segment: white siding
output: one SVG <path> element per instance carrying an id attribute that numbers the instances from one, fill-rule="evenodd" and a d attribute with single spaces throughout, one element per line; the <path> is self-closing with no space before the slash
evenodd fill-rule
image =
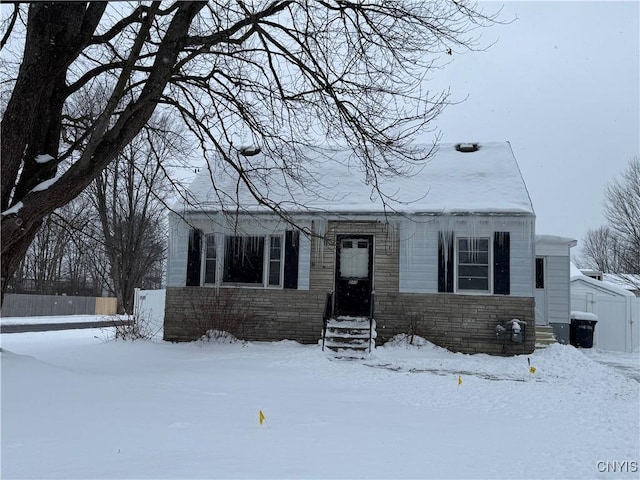
<path id="1" fill-rule="evenodd" d="M 202 230 L 203 234 L 216 233 L 217 259 L 224 259 L 224 236 L 236 234 L 247 235 L 267 235 L 280 234 L 284 236 L 286 230 L 292 228 L 280 219 L 270 217 L 260 220 L 250 217 L 241 217 L 236 221 L 235 216 L 226 218 L 218 214 L 209 215 L 201 214 L 187 214 L 188 224 L 178 215 L 171 213 L 169 217 L 169 249 L 167 259 L 167 287 L 174 287 L 185 286 L 186 282 L 187 258 L 190 227 Z M 311 259 L 311 243 L 309 238 L 301 234 L 300 239 L 298 265 L 298 289 L 309 290 L 309 283 Z M 222 273 L 222 262 L 218 262 L 217 279 Z M 310 222 L 301 222 L 301 226 L 309 226 Z"/>
<path id="2" fill-rule="evenodd" d="M 530 297 L 534 295 L 535 261 L 535 249 L 533 219 L 521 220 L 524 222 L 530 222 L 528 226 L 522 225 L 512 227 L 512 229 L 502 230 L 496 227 L 496 231 L 509 231 L 511 240 L 510 253 L 510 269 L 511 295 Z"/>
<path id="3" fill-rule="evenodd" d="M 186 282 L 187 258 L 189 231 L 189 227 L 184 220 L 174 213 L 170 213 L 168 218 L 169 234 L 167 261 L 167 270 L 166 285 L 169 287 L 178 287 L 185 286 Z"/>
<path id="4" fill-rule="evenodd" d="M 311 259 L 311 241 L 309 237 L 301 234 L 300 237 L 299 242 L 298 273 L 298 290 L 309 290 Z"/>
<path id="5" fill-rule="evenodd" d="M 414 293 L 438 293 L 438 236 L 440 231 L 453 231 L 458 235 L 493 237 L 494 231 L 510 232 L 510 289 L 513 296 L 533 296 L 534 284 L 534 217 L 487 216 L 483 217 L 442 216 L 438 217 L 420 217 L 415 220 L 401 220 L 398 225 L 400 247 L 399 288 L 401 292 Z M 237 232 L 245 234 L 264 234 L 283 233 L 288 226 L 278 219 L 258 220 L 247 218 L 231 222 L 217 216 L 189 216 L 192 227 L 199 228 L 206 234 L 214 231 L 221 235 Z M 175 214 L 169 216 L 170 237 L 167 267 L 167 286 L 185 286 L 186 273 L 189 225 Z M 301 234 L 299 252 L 298 289 L 309 290 L 311 256 L 311 240 Z M 223 241 L 217 241 L 219 249 L 223 249 Z M 221 259 L 224 251 L 218 250 L 218 254 Z"/>
<path id="6" fill-rule="evenodd" d="M 433 220 L 428 222 L 422 223 L 407 221 L 402 222 L 399 229 L 400 245 L 399 288 L 400 292 L 413 293 L 438 293 L 438 245 L 439 223 Z"/>
<path id="7" fill-rule="evenodd" d="M 202 230 L 204 234 L 212 232 L 214 223 L 210 217 L 187 215 L 188 223 L 180 216 L 171 212 L 168 219 L 169 227 L 169 249 L 167 257 L 167 287 L 180 287 L 186 285 L 186 277 L 188 254 L 189 237 L 190 229 L 194 228 Z"/>
<path id="8" fill-rule="evenodd" d="M 400 248 L 400 291 L 408 293 L 438 293 L 438 236 L 440 231 L 452 231 L 457 235 L 463 235 L 493 238 L 494 232 L 510 232 L 510 295 L 532 297 L 534 288 L 534 217 L 505 217 L 501 216 L 463 217 L 442 216 L 434 219 L 417 218 L 416 221 L 408 220 L 402 221 L 399 226 Z"/>
<path id="9" fill-rule="evenodd" d="M 570 323 L 570 284 L 569 280 L 570 272 L 570 260 L 568 255 L 566 256 L 547 256 L 546 264 L 545 287 L 547 302 L 547 323 Z"/>

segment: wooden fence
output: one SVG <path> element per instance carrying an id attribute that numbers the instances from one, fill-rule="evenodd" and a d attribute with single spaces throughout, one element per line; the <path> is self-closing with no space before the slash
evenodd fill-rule
<path id="1" fill-rule="evenodd" d="M 1 316 L 6 317 L 50 316 L 65 315 L 112 315 L 117 313 L 117 299 L 112 297 L 91 297 L 56 295 L 10 294 L 6 294 L 2 305 Z"/>

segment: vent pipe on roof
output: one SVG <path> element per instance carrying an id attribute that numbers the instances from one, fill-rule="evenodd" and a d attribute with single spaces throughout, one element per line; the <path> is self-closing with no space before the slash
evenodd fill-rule
<path id="1" fill-rule="evenodd" d="M 479 148 L 479 143 L 460 143 L 455 145 L 455 147 L 457 151 L 465 153 L 474 152 L 478 150 Z"/>
<path id="2" fill-rule="evenodd" d="M 259 146 L 243 146 L 239 148 L 239 153 L 244 156 L 254 156 L 258 154 L 261 150 Z"/>

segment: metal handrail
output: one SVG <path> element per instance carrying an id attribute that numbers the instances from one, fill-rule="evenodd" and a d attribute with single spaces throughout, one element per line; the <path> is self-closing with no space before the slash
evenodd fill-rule
<path id="1" fill-rule="evenodd" d="M 327 293 L 323 318 L 322 344 L 322 351 L 324 351 L 325 343 L 325 339 L 327 327 L 328 320 L 333 316 L 333 292 L 331 291 Z"/>
<path id="2" fill-rule="evenodd" d="M 369 353 L 371 352 L 372 340 L 372 326 L 374 317 L 375 309 L 375 291 L 372 291 L 370 297 L 370 304 L 369 325 Z"/>

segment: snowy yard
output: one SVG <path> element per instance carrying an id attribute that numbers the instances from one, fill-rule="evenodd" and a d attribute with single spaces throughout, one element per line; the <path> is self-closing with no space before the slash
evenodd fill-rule
<path id="1" fill-rule="evenodd" d="M 379 347 L 365 362 L 330 361 L 318 346 L 303 346 L 292 342 L 233 344 L 105 341 L 109 332 L 98 330 L 2 334 L 2 478 L 484 478 L 639 478 L 639 383 L 609 365 L 595 362 L 592 358 L 616 361 L 615 354 L 584 353 L 571 347 L 556 345 L 528 356 L 507 358 L 454 354 L 429 344 L 420 347 L 401 345 Z M 637 372 L 638 355 L 626 356 L 621 360 Z M 262 409 L 267 421 L 261 426 L 257 418 Z"/>

